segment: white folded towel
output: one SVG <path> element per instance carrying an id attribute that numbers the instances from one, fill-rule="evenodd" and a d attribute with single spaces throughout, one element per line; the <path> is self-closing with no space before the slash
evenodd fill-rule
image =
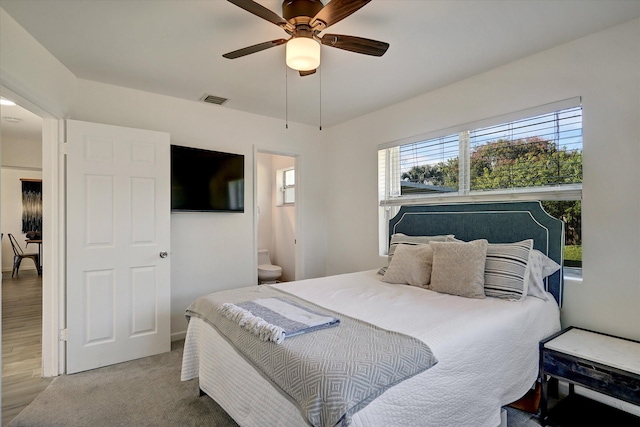
<path id="1" fill-rule="evenodd" d="M 266 298 L 243 302 L 238 304 L 224 303 L 218 309 L 222 315 L 235 322 L 248 331 L 256 335 L 263 341 L 271 341 L 281 345 L 285 338 L 321 329 L 339 325 L 339 319 L 309 310 L 283 298 Z"/>

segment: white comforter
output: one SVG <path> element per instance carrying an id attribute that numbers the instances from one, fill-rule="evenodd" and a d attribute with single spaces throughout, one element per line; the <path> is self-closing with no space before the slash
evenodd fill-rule
<path id="1" fill-rule="evenodd" d="M 538 342 L 560 329 L 559 309 L 551 296 L 549 303 L 531 296 L 520 302 L 511 302 L 493 298 L 471 299 L 442 294 L 410 286 L 388 284 L 380 281 L 375 271 L 370 271 L 280 284 L 274 286 L 322 306 L 385 328 L 414 336 L 429 345 L 439 362 L 434 367 L 388 390 L 353 417 L 353 426 L 362 427 L 383 426 L 494 427 L 500 424 L 500 407 L 520 398 L 536 380 L 538 369 Z M 240 356 L 230 346 L 214 329 L 198 319 L 191 318 L 184 352 L 182 380 L 200 377 L 200 387 L 212 397 L 242 426 L 302 426 L 307 425 L 293 404 L 276 390 Z"/>

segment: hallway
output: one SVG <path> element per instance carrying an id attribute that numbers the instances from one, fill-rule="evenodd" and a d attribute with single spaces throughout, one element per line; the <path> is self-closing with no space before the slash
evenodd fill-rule
<path id="1" fill-rule="evenodd" d="M 52 379 L 45 379 L 41 377 L 42 315 L 42 277 L 37 275 L 36 270 L 24 270 L 19 277 L 11 278 L 11 273 L 4 272 L 2 282 L 2 426 L 6 425 L 43 390 L 48 386 Z"/>

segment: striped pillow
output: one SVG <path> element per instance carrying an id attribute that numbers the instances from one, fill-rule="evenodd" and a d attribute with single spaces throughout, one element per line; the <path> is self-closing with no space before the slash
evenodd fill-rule
<path id="1" fill-rule="evenodd" d="M 520 242 L 501 244 L 489 244 L 487 250 L 485 265 L 485 283 L 484 287 L 485 295 L 513 301 L 520 301 L 526 298 L 528 290 L 529 274 L 529 254 L 533 246 L 533 239 L 528 239 Z"/>

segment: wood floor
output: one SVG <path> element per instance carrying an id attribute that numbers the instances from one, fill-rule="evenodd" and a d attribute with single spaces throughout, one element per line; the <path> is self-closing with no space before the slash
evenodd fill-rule
<path id="1" fill-rule="evenodd" d="M 11 279 L 11 273 L 3 273 L 2 286 L 2 426 L 6 425 L 43 390 L 51 382 L 51 378 L 41 378 L 41 342 L 42 320 L 42 279 L 35 271 L 25 270 L 18 277 Z"/>

